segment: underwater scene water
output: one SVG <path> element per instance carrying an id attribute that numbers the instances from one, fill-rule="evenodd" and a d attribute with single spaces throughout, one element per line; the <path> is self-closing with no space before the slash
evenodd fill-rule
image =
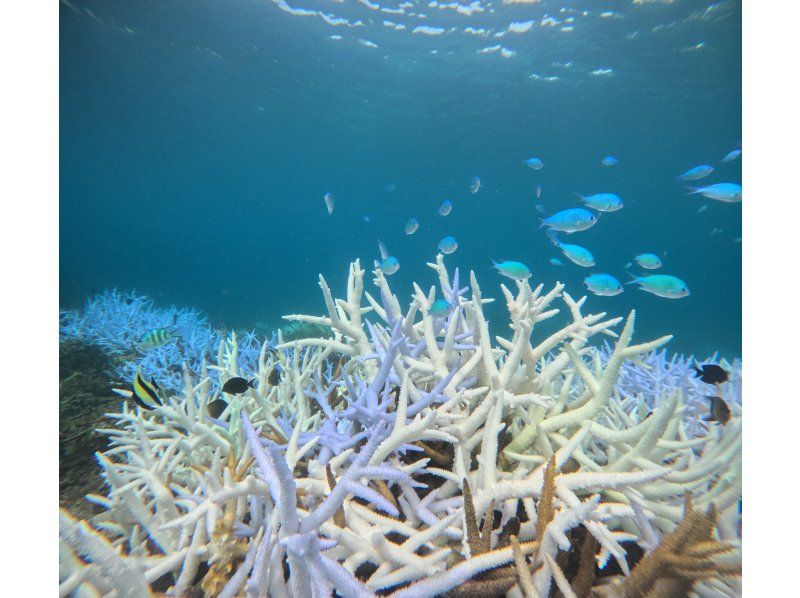
<path id="1" fill-rule="evenodd" d="M 627 286 L 621 296 L 588 298 L 590 308 L 623 315 L 635 307 L 642 335 L 675 334 L 670 349 L 705 356 L 717 351 L 731 358 L 741 354 L 741 206 L 687 194 L 688 187 L 741 181 L 740 159 L 719 163 L 741 141 L 740 4 L 685 1 L 670 3 L 602 2 L 499 4 L 467 16 L 443 5 L 405 9 L 428 14 L 425 19 L 384 12 L 360 3 L 312 2 L 292 7 L 317 12 L 304 17 L 275 2 L 76 2 L 62 3 L 61 62 L 61 306 L 78 307 L 89 294 L 109 288 L 134 289 L 165 305 L 193 306 L 227 327 L 276 329 L 283 314 L 321 311 L 317 273 L 341 289 L 349 260 L 359 257 L 368 266 L 378 257 L 378 238 L 399 261 L 398 288 L 433 281 L 428 267 L 440 239 L 451 234 L 459 243 L 448 264 L 499 282 L 490 259 L 519 261 L 530 266 L 535 283 L 562 281 L 573 296 L 586 292 L 582 281 L 589 273 L 608 273 L 625 283 L 634 256 L 649 251 L 663 259 L 662 272 L 685 280 L 692 294 L 679 300 L 664 299 Z M 597 264 L 589 269 L 572 264 L 547 239 L 537 217 L 582 204 L 575 194 L 618 193 L 625 208 L 603 215 L 592 229 L 560 238 L 589 248 Z M 677 181 L 676 176 L 702 163 L 716 170 L 700 181 Z M 445 29 L 440 35 L 412 33 L 414 23 Z M 364 26 L 330 26 L 322 17 L 329 14 Z M 322 198 L 327 191 L 335 196 L 335 210 L 329 217 Z M 531 23 L 529 31 L 503 34 L 511 23 Z M 436 211 L 444 200 L 453 201 L 453 212 L 443 218 Z M 407 237 L 403 225 L 414 216 L 420 230 Z M 473 176 L 480 176 L 481 188 L 473 197 L 467 188 Z M 522 162 L 534 156 L 544 162 L 539 171 Z M 472 36 L 463 30 L 470 26 L 494 33 Z M 507 58 L 490 49 L 498 45 L 515 53 Z M 402 32 L 384 25 L 384 21 L 407 24 Z M 609 168 L 600 163 L 607 155 L 620 161 Z"/>
<path id="2" fill-rule="evenodd" d="M 742 249 L 741 3 L 732 0 L 231 0 L 60 0 L 60 596 L 608 596 L 741 596 Z"/>

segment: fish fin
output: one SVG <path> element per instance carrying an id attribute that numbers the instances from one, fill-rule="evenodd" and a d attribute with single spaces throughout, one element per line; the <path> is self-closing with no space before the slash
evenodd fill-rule
<path id="1" fill-rule="evenodd" d="M 540 221 L 540 225 L 539 228 L 543 228 L 547 226 L 546 221 L 545 223 L 545 218 L 541 217 L 538 217 Z"/>
<path id="2" fill-rule="evenodd" d="M 379 238 L 378 241 L 378 246 L 382 261 L 386 259 L 390 256 L 385 246 Z"/>
<path id="3" fill-rule="evenodd" d="M 693 194 L 697 194 L 702 192 L 702 188 L 700 187 L 692 187 L 690 186 L 686 188 L 689 190 L 687 194 L 689 195 Z"/>
<path id="4" fill-rule="evenodd" d="M 551 229 L 546 232 L 546 234 L 551 243 L 557 247 L 560 245 L 556 232 Z"/>
<path id="5" fill-rule="evenodd" d="M 575 192 L 574 191 L 574 195 L 581 201 L 585 203 L 586 199 L 582 194 Z"/>
<path id="6" fill-rule="evenodd" d="M 257 386 L 257 378 L 252 378 L 247 384 L 249 387 L 255 389 Z"/>
<path id="7" fill-rule="evenodd" d="M 631 280 L 623 284 L 625 284 L 625 285 L 638 283 L 640 282 L 640 278 L 636 275 L 631 272 L 626 272 L 627 275 L 631 277 Z"/>
<path id="8" fill-rule="evenodd" d="M 162 389 L 158 384 L 152 376 L 149 380 L 155 391 L 154 401 L 159 405 L 164 405 L 163 401 L 160 396 Z"/>

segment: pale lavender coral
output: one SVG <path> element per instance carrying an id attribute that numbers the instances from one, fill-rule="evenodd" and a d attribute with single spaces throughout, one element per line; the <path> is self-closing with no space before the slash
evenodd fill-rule
<path id="1" fill-rule="evenodd" d="M 367 322 L 374 354 L 356 358 L 361 363 L 376 361 L 378 365 L 373 380 L 368 385 L 357 373 L 350 377 L 344 372 L 334 379 L 332 367 L 328 367 L 324 375 L 315 373 L 312 387 L 304 390 L 305 395 L 315 401 L 325 416 L 321 425 L 315 431 L 299 433 L 298 442 L 303 444 L 315 437 L 319 437 L 317 459 L 322 464 L 326 464 L 331 458 L 356 445 L 371 434 L 370 430 L 380 423 L 393 424 L 398 416 L 395 410 L 397 399 L 395 390 L 399 391 L 401 381 L 395 369 L 395 359 L 398 353 L 412 354 L 399 320 L 393 328 L 388 342 L 385 347 L 374 324 Z M 444 390 L 458 370 L 460 364 L 456 363 L 445 377 L 438 381 L 430 391 L 415 388 L 416 400 L 410 403 L 406 410 L 406 421 L 410 421 L 425 408 L 448 400 Z M 352 397 L 343 410 L 334 410 L 327 400 L 334 388 L 342 386 L 348 389 L 346 397 Z M 285 436 L 289 437 L 296 422 L 296 414 L 285 414 L 277 420 Z M 402 452 L 421 449 L 411 445 L 403 447 Z"/>
<path id="2" fill-rule="evenodd" d="M 680 354 L 669 355 L 666 349 L 649 352 L 642 356 L 639 363 L 627 362 L 622 366 L 616 387 L 621 397 L 625 398 L 640 395 L 651 411 L 661 399 L 675 392 L 680 392 L 686 405 L 684 419 L 687 423 L 687 431 L 692 434 L 700 432 L 699 423 L 709 412 L 709 400 L 705 397 L 716 394 L 717 388 L 700 380 L 693 367 L 706 364 L 717 364 L 729 372 L 730 380 L 719 387 L 722 396 L 734 414 L 740 414 L 742 401 L 741 386 L 742 365 L 740 360 L 736 359 L 731 362 L 720 362 L 715 354 L 703 360 L 696 359 L 693 355 L 687 356 Z M 606 344 L 601 351 L 601 359 L 606 362 L 612 349 Z"/>
<path id="3" fill-rule="evenodd" d="M 392 503 L 359 480 L 383 480 L 408 486 L 418 486 L 407 473 L 385 464 L 367 465 L 379 443 L 388 436 L 388 428 L 382 424 L 373 425 L 367 441 L 356 453 L 350 465 L 324 500 L 300 520 L 297 513 L 296 485 L 291 471 L 278 447 L 273 443 L 260 437 L 246 413 L 242 412 L 241 418 L 248 445 L 256 462 L 258 475 L 267 485 L 272 499 L 278 511 L 278 543 L 272 550 L 272 558 L 282 556 L 275 550 L 284 549 L 292 571 L 311 571 L 316 575 L 291 575 L 289 582 L 292 586 L 293 595 L 331 595 L 333 587 L 343 596 L 372 596 L 372 592 L 334 559 L 325 556 L 324 551 L 337 545 L 332 540 L 320 538 L 320 527 L 332 517 L 350 494 L 397 518 L 399 512 Z M 234 596 L 249 572 L 248 591 L 261 596 L 267 583 L 261 573 L 266 566 L 267 550 L 265 545 L 270 536 L 262 520 L 263 533 L 257 533 L 257 539 L 252 541 L 245 561 L 226 588 Z M 253 535 L 253 524 L 248 535 Z"/>

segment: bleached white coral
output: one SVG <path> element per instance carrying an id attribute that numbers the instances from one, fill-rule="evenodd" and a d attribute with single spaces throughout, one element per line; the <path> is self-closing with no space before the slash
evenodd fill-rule
<path id="1" fill-rule="evenodd" d="M 569 530 L 582 526 L 598 543 L 600 565 L 612 558 L 627 572 L 625 541 L 633 540 L 649 551 L 683 518 L 683 496 L 693 494 L 696 506 L 716 505 L 722 539 L 736 541 L 741 482 L 741 419 L 736 415 L 726 424 L 687 434 L 681 393 L 664 394 L 648 417 L 643 396 L 620 396 L 616 387 L 622 365 L 666 343 L 669 337 L 632 345 L 635 316 L 631 312 L 607 358 L 589 342 L 598 334 L 614 337 L 619 318 L 582 314 L 584 299 L 573 300 L 559 283 L 548 292 L 523 282 L 502 289 L 510 319 L 510 335 L 492 337 L 483 310 L 486 299 L 472 273 L 469 288 L 460 287 L 458 270 L 451 278 L 440 255 L 432 266 L 438 277 L 438 292 L 453 307 L 445 317 L 430 314 L 437 290 L 415 286 L 412 301 L 405 311 L 381 271 L 374 272 L 375 297 L 364 291 L 364 272 L 357 261 L 350 266 L 346 298 L 338 301 L 320 276 L 327 316 L 292 315 L 287 319 L 329 327 L 333 337 L 298 339 L 260 353 L 256 388 L 233 397 L 220 418 L 209 417 L 207 406 L 219 396 L 206 377 L 196 380 L 186 374 L 184 391 L 150 413 L 124 406 L 109 434 L 112 447 L 98 458 L 110 490 L 107 496 L 89 497 L 106 510 L 89 524 L 62 515 L 62 591 L 147 595 L 149 583 L 171 573 L 171 596 L 188 592 L 203 562 L 209 567 L 201 583 L 203 591 L 224 596 L 328 596 L 334 587 L 341 596 L 365 596 L 393 588 L 399 596 L 431 596 L 472 582 L 490 569 L 514 565 L 509 535 L 517 536 L 522 552 L 533 556 L 534 575 L 525 588 L 546 597 L 553 582 L 566 594 L 568 582 L 555 561 L 559 551 L 571 549 Z M 537 532 L 547 460 L 563 471 L 554 478 L 553 517 Z M 222 380 L 238 374 L 235 337 L 221 344 L 215 367 Z M 485 517 L 485 551 L 472 551 L 469 511 Z M 560 330 L 536 341 L 538 323 L 560 315 L 562 302 L 570 319 Z M 277 362 L 283 374 L 277 386 L 268 383 Z M 125 578 L 124 591 L 113 581 Z M 490 525 L 499 510 L 499 526 Z"/>

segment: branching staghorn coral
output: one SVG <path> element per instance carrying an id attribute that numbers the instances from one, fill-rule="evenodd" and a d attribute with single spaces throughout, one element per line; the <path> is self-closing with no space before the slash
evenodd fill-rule
<path id="1" fill-rule="evenodd" d="M 151 413 L 124 405 L 109 433 L 112 447 L 98 458 L 110 492 L 89 498 L 106 509 L 89 524 L 62 515 L 62 590 L 81 592 L 110 587 L 124 574 L 129 595 L 146 595 L 156 579 L 175 597 L 202 590 L 222 596 L 331 596 L 365 596 L 391 593 L 398 596 L 469 595 L 493 592 L 546 597 L 555 586 L 565 595 L 593 582 L 585 564 L 576 575 L 564 569 L 564 556 L 581 550 L 603 569 L 612 558 L 624 575 L 632 575 L 627 546 L 635 542 L 649 555 L 683 520 L 683 496 L 694 495 L 694 505 L 717 512 L 712 532 L 738 552 L 741 485 L 741 420 L 737 413 L 725 426 L 715 423 L 687 433 L 686 406 L 682 394 L 620 396 L 617 381 L 627 360 L 637 360 L 670 338 L 633 345 L 634 314 L 629 315 L 609 357 L 590 343 L 597 334 L 614 337 L 619 318 L 582 314 L 583 299 L 574 301 L 558 283 L 549 293 L 523 282 L 500 286 L 510 315 L 510 336 L 492 337 L 482 309 L 486 299 L 472 274 L 469 288 L 460 287 L 458 270 L 451 278 L 440 255 L 433 265 L 439 284 L 425 292 L 418 284 L 405 312 L 380 270 L 374 272 L 375 296 L 364 291 L 364 272 L 357 261 L 350 266 L 346 300 L 335 300 L 325 280 L 320 278 L 328 316 L 289 315 L 290 320 L 328 326 L 333 337 L 298 339 L 261 352 L 255 369 L 256 387 L 239 396 L 226 395 L 227 408 L 217 419 L 208 416 L 207 405 L 221 396 L 203 368 L 199 379 L 186 371 L 183 394 L 171 396 Z M 239 373 L 236 341 L 222 343 L 214 367 L 222 381 Z M 560 315 L 559 300 L 566 306 L 569 320 L 560 331 L 537 340 L 537 323 Z M 702 587 L 735 594 L 737 586 L 723 568 Z M 438 292 L 453 308 L 443 317 L 429 313 Z M 277 385 L 268 383 L 276 362 L 284 373 Z M 578 530 L 584 541 L 572 546 Z M 649 416 L 642 404 L 655 407 Z"/>
<path id="2" fill-rule="evenodd" d="M 638 362 L 629 362 L 623 365 L 617 385 L 617 390 L 622 398 L 640 395 L 645 399 L 641 406 L 651 411 L 663 394 L 671 394 L 680 391 L 684 399 L 688 416 L 686 420 L 688 434 L 704 433 L 707 427 L 703 421 L 709 413 L 709 405 L 708 396 L 718 394 L 735 414 L 741 415 L 741 361 L 736 359 L 731 362 L 724 360 L 718 361 L 715 354 L 699 362 L 694 356 L 673 355 L 668 357 L 666 349 L 652 351 L 642 356 Z M 730 381 L 721 385 L 718 389 L 712 385 L 702 382 L 696 375 L 691 366 L 708 363 L 718 364 L 729 373 Z M 602 349 L 601 359 L 605 359 L 612 349 L 606 345 Z"/>
<path id="3" fill-rule="evenodd" d="M 124 293 L 114 289 L 89 298 L 82 309 L 60 311 L 59 337 L 62 341 L 76 339 L 98 347 L 112 359 L 115 366 L 109 374 L 121 381 L 131 381 L 138 367 L 148 377 L 156 378 L 160 386 L 174 392 L 182 387 L 183 367 L 188 368 L 194 375 L 199 376 L 204 363 L 213 355 L 222 341 L 232 335 L 212 328 L 201 314 L 193 309 L 172 307 L 164 308 L 156 307 L 152 299 L 134 292 Z M 251 332 L 246 332 L 235 341 L 236 349 L 241 358 L 240 368 L 252 372 L 264 339 Z M 160 347 L 143 347 L 141 341 L 142 335 L 161 328 L 170 330 L 175 338 Z"/>
<path id="4" fill-rule="evenodd" d="M 741 576 L 741 562 L 720 560 L 716 558 L 734 551 L 734 546 L 717 540 L 713 533 L 716 523 L 716 513 L 713 503 L 706 513 L 692 509 L 691 500 L 687 497 L 684 509 L 684 517 L 675 529 L 660 542 L 658 546 L 641 561 L 629 577 L 616 579 L 602 588 L 601 595 L 612 597 L 639 598 L 652 595 L 681 596 L 689 594 L 697 581 L 704 583 L 703 595 L 712 595 L 716 592 L 725 596 L 725 586 L 719 586 L 719 578 L 727 576 Z"/>

